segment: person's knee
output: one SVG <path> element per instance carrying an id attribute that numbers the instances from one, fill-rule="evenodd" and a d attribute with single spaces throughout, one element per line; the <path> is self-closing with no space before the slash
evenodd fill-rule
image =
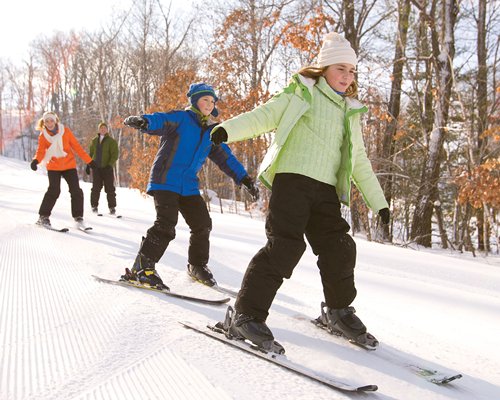
<path id="1" fill-rule="evenodd" d="M 61 191 L 60 188 L 49 187 L 47 191 L 47 194 L 53 198 L 57 199 L 60 195 Z"/>
<path id="2" fill-rule="evenodd" d="M 79 198 L 83 199 L 84 196 L 83 191 L 81 188 L 74 188 L 70 193 L 72 197 Z"/>
<path id="3" fill-rule="evenodd" d="M 271 264 L 275 266 L 282 276 L 287 279 L 291 277 L 293 270 L 300 260 L 306 248 L 304 241 L 280 238 L 268 242 L 267 246 L 267 251 L 269 254 Z"/>
<path id="4" fill-rule="evenodd" d="M 156 220 L 152 228 L 148 232 L 148 236 L 151 236 L 152 240 L 156 241 L 160 241 L 162 237 L 170 241 L 176 237 L 176 233 L 175 226 L 165 224 L 160 220 Z"/>

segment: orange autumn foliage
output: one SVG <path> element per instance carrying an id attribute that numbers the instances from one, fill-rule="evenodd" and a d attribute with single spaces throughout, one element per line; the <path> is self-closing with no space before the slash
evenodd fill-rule
<path id="1" fill-rule="evenodd" d="M 458 200 L 461 204 L 468 203 L 477 209 L 482 208 L 484 204 L 497 209 L 500 207 L 500 159 L 492 159 L 476 167 L 471 171 L 464 171 L 454 180 L 459 189 Z"/>

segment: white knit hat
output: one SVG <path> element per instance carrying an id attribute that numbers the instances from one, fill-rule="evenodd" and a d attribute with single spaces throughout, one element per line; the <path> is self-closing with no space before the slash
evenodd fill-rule
<path id="1" fill-rule="evenodd" d="M 43 113 L 42 119 L 45 120 L 43 121 L 51 119 L 55 121 L 59 120 L 58 119 L 57 116 L 54 112 L 50 111 Z"/>
<path id="2" fill-rule="evenodd" d="M 356 54 L 349 42 L 342 36 L 337 33 L 331 32 L 324 36 L 322 46 L 319 53 L 317 63 L 319 67 L 326 67 L 333 64 L 345 63 L 356 66 L 358 61 Z"/>

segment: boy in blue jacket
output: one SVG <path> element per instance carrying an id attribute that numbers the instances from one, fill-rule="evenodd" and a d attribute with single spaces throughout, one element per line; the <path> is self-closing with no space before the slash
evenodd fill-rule
<path id="1" fill-rule="evenodd" d="M 134 280 L 153 287 L 168 289 L 156 271 L 155 265 L 162 257 L 170 241 L 175 238 L 175 228 L 178 221 L 178 211 L 182 214 L 190 229 L 187 272 L 194 279 L 209 286 L 215 285 L 216 281 L 207 265 L 209 258 L 209 237 L 212 226 L 210 215 L 200 194 L 197 174 L 208 157 L 225 173 L 233 179 L 237 185 L 243 184 L 255 201 L 258 199 L 258 190 L 244 168 L 232 153 L 227 145 L 214 145 L 210 139 L 211 126 L 209 124 L 210 116 L 217 117 L 218 111 L 215 106 L 218 97 L 212 87 L 204 83 L 190 84 L 188 95 L 190 106 L 185 110 L 173 110 L 169 112 L 126 117 L 124 124 L 147 134 L 161 136 L 160 145 L 151 169 L 147 193 L 153 196 L 157 215 L 153 226 L 148 229 L 147 234 L 143 239 L 132 269 L 127 269 L 123 279 Z"/>

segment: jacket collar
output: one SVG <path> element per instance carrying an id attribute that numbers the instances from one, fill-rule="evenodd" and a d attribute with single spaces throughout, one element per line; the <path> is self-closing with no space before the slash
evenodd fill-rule
<path id="1" fill-rule="evenodd" d="M 316 84 L 316 88 L 320 91 L 328 98 L 338 105 L 343 108 L 345 103 L 344 101 L 345 97 L 342 96 L 335 92 L 329 85 L 324 77 L 320 77 L 317 83 Z"/>
<path id="2" fill-rule="evenodd" d="M 338 104 L 340 104 L 342 97 L 333 91 L 324 78 L 320 77 L 317 83 L 314 78 L 309 78 L 299 74 L 295 74 L 292 79 L 303 89 L 302 92 L 305 100 L 309 102 L 308 97 L 312 95 L 313 88 L 315 85 L 326 95 Z M 353 109 L 361 111 L 366 112 L 366 107 L 358 100 L 354 98 L 348 97 L 344 97 L 348 109 Z M 324 82 L 324 85 L 321 83 Z"/>
<path id="3" fill-rule="evenodd" d="M 210 118 L 210 116 L 206 116 L 201 113 L 200 111 L 195 108 L 191 106 L 192 107 L 186 108 L 186 110 L 190 116 L 192 118 L 201 126 L 207 126 Z"/>

